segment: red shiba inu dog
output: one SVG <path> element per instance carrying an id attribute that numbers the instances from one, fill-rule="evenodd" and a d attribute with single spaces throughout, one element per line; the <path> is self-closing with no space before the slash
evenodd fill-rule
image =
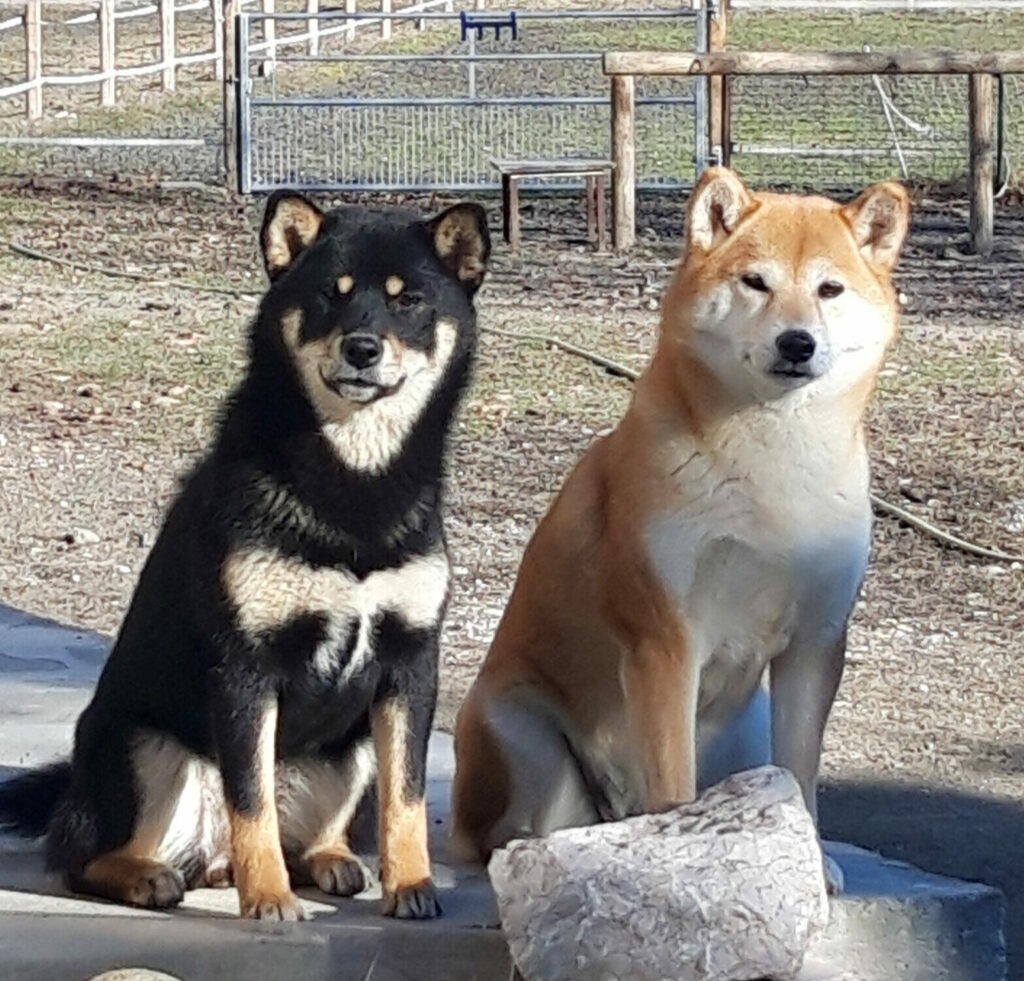
<path id="1" fill-rule="evenodd" d="M 771 760 L 795 773 L 812 816 L 823 731 L 843 669 L 846 627 L 868 560 L 871 516 L 863 415 L 897 324 L 897 304 L 890 277 L 908 228 L 908 196 L 898 184 L 880 184 L 845 206 L 823 198 L 750 193 L 730 170 L 706 172 L 689 204 L 685 255 L 664 299 L 659 345 L 621 425 L 589 450 L 567 481 L 527 548 L 515 588 L 485 663 L 460 713 L 456 732 L 455 833 L 483 858 L 509 839 L 669 807 L 729 773 Z M 827 867 L 832 889 L 841 888 L 839 869 Z"/>

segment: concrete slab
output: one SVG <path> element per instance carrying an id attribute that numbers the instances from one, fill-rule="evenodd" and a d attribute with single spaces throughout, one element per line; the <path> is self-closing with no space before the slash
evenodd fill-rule
<path id="1" fill-rule="evenodd" d="M 428 804 L 435 869 L 446 916 L 430 923 L 400 923 L 379 917 L 375 890 L 350 900 L 333 900 L 312 889 L 300 891 L 310 920 L 302 924 L 264 924 L 239 921 L 234 890 L 193 891 L 179 910 L 169 913 L 136 910 L 72 896 L 44 875 L 38 847 L 0 835 L 0 976 L 26 981 L 83 978 L 128 966 L 163 971 L 187 981 L 231 979 L 371 979 L 378 981 L 503 981 L 513 975 L 486 873 L 451 862 L 447 846 L 448 795 L 454 764 L 451 738 L 438 732 L 432 740 L 429 761 Z M 849 846 L 827 846 L 846 874 L 848 893 L 834 902 L 829 930 L 810 953 L 800 981 L 1000 981 L 1006 977 L 1002 894 L 988 887 L 942 878 Z M 105 638 L 42 621 L 0 606 L 0 778 L 68 753 L 74 720 L 87 700 L 109 644 Z"/>

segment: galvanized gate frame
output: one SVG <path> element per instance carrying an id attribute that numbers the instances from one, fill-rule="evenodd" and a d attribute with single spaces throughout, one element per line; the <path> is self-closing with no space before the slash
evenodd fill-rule
<path id="1" fill-rule="evenodd" d="M 234 42 L 235 46 L 234 96 L 236 108 L 236 156 L 237 190 L 244 194 L 265 192 L 282 185 L 260 183 L 252 178 L 252 111 L 263 105 L 285 106 L 430 105 L 566 105 L 605 104 L 606 100 L 596 96 L 560 96 L 546 99 L 517 97 L 457 98 L 380 99 L 376 100 L 308 97 L 268 100 L 254 99 L 250 71 L 250 30 L 253 21 L 270 19 L 309 21 L 312 17 L 319 21 L 365 19 L 379 21 L 383 18 L 429 21 L 444 20 L 459 24 L 460 14 L 418 13 L 414 15 L 324 11 L 316 14 L 300 13 L 269 14 L 240 11 L 235 18 Z M 713 15 L 716 0 L 693 0 L 677 12 L 655 11 L 517 11 L 517 20 L 568 18 L 588 19 L 661 16 L 685 16 L 694 18 L 694 51 L 709 51 L 709 17 Z M 694 132 L 694 173 L 697 178 L 709 164 L 708 129 L 708 79 L 694 79 L 692 99 L 676 97 L 638 99 L 637 104 L 692 103 Z M 442 190 L 438 185 L 399 184 L 394 186 L 291 182 L 287 186 L 299 190 Z M 415 56 L 411 59 L 465 61 L 472 80 L 477 63 L 502 59 L 504 55 L 477 54 L 474 44 L 467 55 Z M 580 56 L 552 52 L 545 54 L 507 56 L 508 60 L 554 60 Z M 663 189 L 691 186 L 689 182 L 666 182 L 656 185 Z M 345 60 L 388 59 L 387 55 L 347 56 Z M 451 190 L 485 189 L 485 185 L 452 185 Z M 408 60 L 405 56 L 393 56 L 395 61 Z M 601 58 L 601 52 L 593 52 L 594 61 Z"/>

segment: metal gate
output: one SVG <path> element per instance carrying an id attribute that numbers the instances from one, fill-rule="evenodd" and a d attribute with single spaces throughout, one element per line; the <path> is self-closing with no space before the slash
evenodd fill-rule
<path id="1" fill-rule="evenodd" d="M 499 187 L 490 159 L 553 159 L 571 157 L 610 158 L 610 97 L 601 62 L 602 51 L 618 46 L 707 51 L 707 23 L 703 11 L 688 4 L 667 10 L 614 11 L 432 12 L 420 6 L 416 13 L 240 14 L 237 27 L 237 133 L 239 189 L 246 194 L 284 187 L 312 190 L 475 190 Z M 706 82 L 687 79 L 646 79 L 638 86 L 636 102 L 637 176 L 640 187 L 674 188 L 691 186 L 706 157 Z M 318 38 L 315 52 L 307 47 L 310 34 Z"/>

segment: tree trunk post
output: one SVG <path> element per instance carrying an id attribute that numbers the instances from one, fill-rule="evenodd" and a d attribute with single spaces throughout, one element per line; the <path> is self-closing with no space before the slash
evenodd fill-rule
<path id="1" fill-rule="evenodd" d="M 994 187 L 996 164 L 994 148 L 993 75 L 980 73 L 969 76 L 970 156 L 970 229 L 972 246 L 975 253 L 984 256 L 991 255 L 994 242 Z"/>
<path id="2" fill-rule="evenodd" d="M 727 144 L 728 120 L 728 76 L 710 76 L 709 83 L 708 145 L 711 157 L 724 166 L 729 164 L 729 148 Z M 709 51 L 714 52 L 725 50 L 728 22 L 728 0 L 718 0 L 717 6 L 708 6 L 707 11 L 709 18 Z"/>
<path id="3" fill-rule="evenodd" d="M 612 76 L 611 89 L 611 112 L 613 171 L 613 221 L 615 250 L 620 252 L 632 247 L 635 242 L 635 202 L 636 186 L 635 149 L 635 81 L 633 75 Z"/>
<path id="4" fill-rule="evenodd" d="M 223 146 L 225 171 L 228 188 L 232 191 L 238 190 L 238 163 L 236 75 L 239 69 L 236 63 L 236 37 L 237 17 L 240 7 L 240 0 L 224 0 L 223 35 L 222 44 L 224 69 L 223 74 Z"/>

